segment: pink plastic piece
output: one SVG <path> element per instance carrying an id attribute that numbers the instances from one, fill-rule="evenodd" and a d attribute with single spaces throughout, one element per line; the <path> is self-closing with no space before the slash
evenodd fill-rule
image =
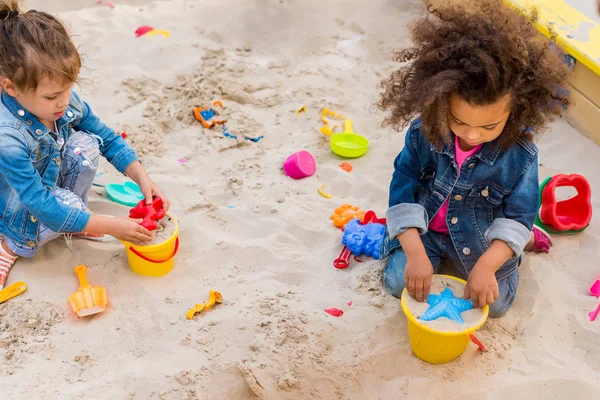
<path id="1" fill-rule="evenodd" d="M 135 32 L 136 36 L 136 37 L 140 37 L 153 30 L 153 28 L 149 26 L 139 26 L 141 27 L 137 28 Z"/>
<path id="2" fill-rule="evenodd" d="M 589 290 L 589 293 L 597 298 L 600 297 L 600 275 L 598 276 L 597 276 L 595 281 L 592 285 Z"/>
<path id="3" fill-rule="evenodd" d="M 314 175 L 316 171 L 316 164 L 314 159 L 312 155 L 307 151 L 300 151 L 295 153 L 288 157 L 284 163 L 283 168 L 286 175 L 294 179 L 300 179 Z"/>
<path id="4" fill-rule="evenodd" d="M 353 302 L 351 301 L 347 302 L 348 307 L 349 306 L 352 306 Z"/>
<path id="5" fill-rule="evenodd" d="M 342 310 L 335 308 L 324 309 L 325 312 L 335 317 L 339 317 L 343 315 L 344 314 Z"/>
<path id="6" fill-rule="evenodd" d="M 588 315 L 590 319 L 591 322 L 595 321 L 595 320 L 600 312 L 600 304 L 598 304 L 597 308 L 593 311 L 588 313 Z"/>

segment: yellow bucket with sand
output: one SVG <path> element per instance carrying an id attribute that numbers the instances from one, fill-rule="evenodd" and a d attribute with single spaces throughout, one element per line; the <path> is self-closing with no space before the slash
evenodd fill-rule
<path id="1" fill-rule="evenodd" d="M 137 246 L 127 242 L 122 242 L 124 243 L 130 268 L 136 273 L 140 275 L 152 277 L 160 277 L 169 273 L 172 269 L 174 265 L 174 258 L 178 251 L 179 247 L 179 240 L 178 235 L 179 229 L 177 219 L 169 214 L 167 214 L 172 220 L 175 226 L 173 234 L 166 241 L 154 245 L 142 246 Z"/>
<path id="2" fill-rule="evenodd" d="M 480 328 L 487 319 L 489 311 L 489 305 L 482 309 L 483 315 L 480 321 L 476 326 L 472 326 L 462 331 L 437 331 L 425 325 L 415 317 L 409 309 L 406 303 L 405 296 L 410 296 L 406 288 L 401 295 L 401 303 L 402 309 L 406 316 L 408 321 L 409 338 L 412 351 L 419 358 L 424 361 L 434 364 L 443 364 L 458 358 L 465 350 L 470 340 L 470 335 Z M 440 276 L 466 284 L 464 280 L 455 277 L 444 275 Z"/>

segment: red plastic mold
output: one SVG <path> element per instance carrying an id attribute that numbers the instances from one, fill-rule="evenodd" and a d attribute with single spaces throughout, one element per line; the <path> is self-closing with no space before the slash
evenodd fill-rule
<path id="1" fill-rule="evenodd" d="M 560 174 L 551 178 L 542 191 L 540 218 L 544 224 L 559 232 L 582 230 L 588 226 L 592 217 L 591 190 L 589 183 L 583 176 L 576 174 L 566 175 Z M 575 197 L 562 201 L 557 201 L 555 191 L 556 187 L 573 187 L 578 191 Z"/>

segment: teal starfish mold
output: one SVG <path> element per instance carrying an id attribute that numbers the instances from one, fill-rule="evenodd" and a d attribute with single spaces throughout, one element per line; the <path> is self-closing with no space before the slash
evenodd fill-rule
<path id="1" fill-rule="evenodd" d="M 459 323 L 465 323 L 460 313 L 474 308 L 472 301 L 456 297 L 450 289 L 447 287 L 438 295 L 430 294 L 427 301 L 429 307 L 419 319 L 423 321 L 430 321 L 435 320 L 441 317 L 445 317 Z"/>

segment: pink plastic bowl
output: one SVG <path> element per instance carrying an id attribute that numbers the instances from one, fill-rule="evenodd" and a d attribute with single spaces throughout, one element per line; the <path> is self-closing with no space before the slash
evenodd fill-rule
<path id="1" fill-rule="evenodd" d="M 316 164 L 314 159 L 312 155 L 307 151 L 300 151 L 295 153 L 288 157 L 284 163 L 283 168 L 286 175 L 292 178 L 296 179 L 300 179 L 314 175 L 316 171 Z"/>

